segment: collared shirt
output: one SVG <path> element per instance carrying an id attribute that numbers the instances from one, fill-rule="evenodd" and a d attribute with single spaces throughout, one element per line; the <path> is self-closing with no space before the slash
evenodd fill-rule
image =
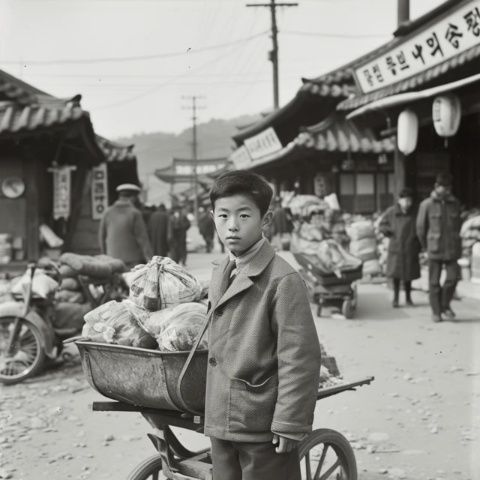
<path id="1" fill-rule="evenodd" d="M 232 271 L 230 278 L 235 276 L 246 266 L 261 249 L 266 239 L 262 236 L 259 241 L 254 244 L 246 251 L 240 255 L 236 256 L 229 250 L 229 255 L 230 261 L 235 261 L 235 267 Z"/>

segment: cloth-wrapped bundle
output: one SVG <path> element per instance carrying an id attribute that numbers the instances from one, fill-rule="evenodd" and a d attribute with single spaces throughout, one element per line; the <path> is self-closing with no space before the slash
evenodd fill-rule
<path id="1" fill-rule="evenodd" d="M 104 304 L 91 311 L 84 316 L 85 324 L 82 332 L 82 336 L 92 341 L 145 348 L 156 348 L 156 340 L 139 325 L 148 317 L 148 312 L 144 311 L 128 299 L 121 302 L 111 301 Z"/>
<path id="2" fill-rule="evenodd" d="M 75 273 L 96 278 L 109 278 L 115 273 L 122 273 L 128 270 L 123 262 L 124 261 L 105 255 L 99 255 L 95 256 L 81 255 L 67 252 L 61 255 L 60 260 L 61 264 L 65 265 L 74 271 Z"/>
<path id="3" fill-rule="evenodd" d="M 168 257 L 154 256 L 150 262 L 146 265 L 137 265 L 132 271 L 125 275 L 125 279 L 130 288 L 130 298 L 138 305 L 150 311 L 156 311 L 183 303 L 194 302 L 201 298 L 202 288 L 201 283 L 182 267 Z"/>
<path id="4" fill-rule="evenodd" d="M 207 308 L 205 304 L 192 302 L 181 304 L 152 313 L 148 318 L 143 318 L 140 322 L 143 328 L 154 337 L 157 341 L 160 351 L 186 351 L 192 348 L 199 333 L 206 320 Z M 200 349 L 206 349 L 208 345 L 206 335 L 204 335 L 198 347 Z"/>

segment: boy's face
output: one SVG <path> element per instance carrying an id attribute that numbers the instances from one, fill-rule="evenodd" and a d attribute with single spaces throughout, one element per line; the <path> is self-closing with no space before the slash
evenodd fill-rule
<path id="1" fill-rule="evenodd" d="M 235 255 L 239 255 L 247 250 L 262 237 L 262 226 L 268 223 L 271 215 L 269 212 L 262 218 L 259 208 L 251 198 L 242 194 L 238 194 L 227 197 L 220 198 L 216 200 L 214 209 L 212 212 L 217 232 L 223 244 Z"/>

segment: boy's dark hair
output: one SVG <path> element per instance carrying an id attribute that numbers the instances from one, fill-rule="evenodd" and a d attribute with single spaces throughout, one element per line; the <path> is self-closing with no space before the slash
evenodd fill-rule
<path id="1" fill-rule="evenodd" d="M 435 183 L 438 185 L 447 187 L 452 185 L 452 178 L 451 174 L 446 172 L 442 172 L 437 175 Z"/>
<path id="2" fill-rule="evenodd" d="M 248 196 L 252 199 L 259 209 L 262 217 L 266 214 L 269 208 L 273 194 L 273 190 L 265 179 L 265 178 L 252 172 L 240 170 L 235 170 L 223 174 L 215 180 L 210 192 L 210 201 L 213 210 L 217 199 L 221 198 L 241 194 Z"/>

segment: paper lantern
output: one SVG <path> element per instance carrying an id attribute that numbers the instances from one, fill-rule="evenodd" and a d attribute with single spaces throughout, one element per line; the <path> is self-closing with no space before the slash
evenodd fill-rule
<path id="1" fill-rule="evenodd" d="M 433 100 L 432 109 L 432 117 L 435 130 L 438 135 L 446 138 L 455 135 L 459 128 L 461 117 L 461 105 L 458 96 L 451 94 L 438 96 Z"/>
<path id="2" fill-rule="evenodd" d="M 414 111 L 410 109 L 404 109 L 399 115 L 397 123 L 397 142 L 398 148 L 403 154 L 408 155 L 414 151 L 416 147 L 418 138 L 418 118 Z"/>

